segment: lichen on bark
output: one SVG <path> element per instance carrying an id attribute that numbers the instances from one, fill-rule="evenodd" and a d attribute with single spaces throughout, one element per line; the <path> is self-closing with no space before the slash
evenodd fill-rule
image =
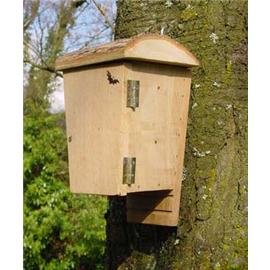
<path id="1" fill-rule="evenodd" d="M 116 23 L 116 38 L 122 38 L 132 36 L 144 32 L 159 33 L 162 27 L 164 32 L 184 45 L 195 54 L 201 62 L 201 66 L 193 70 L 191 102 L 189 114 L 185 161 L 185 178 L 183 182 L 179 224 L 176 231 L 165 227 L 128 224 L 125 221 L 125 207 L 111 207 L 107 218 L 108 222 L 107 231 L 108 242 L 107 251 L 108 269 L 184 269 L 247 269 L 247 1 L 241 0 L 236 1 L 222 0 L 142 1 L 120 0 L 118 4 L 118 11 Z M 121 211 L 122 217 L 118 224 L 118 230 L 124 230 L 125 234 L 121 236 L 125 239 L 121 254 L 117 248 L 117 244 L 111 241 L 119 235 L 113 228 L 113 220 L 112 210 L 116 215 Z"/>

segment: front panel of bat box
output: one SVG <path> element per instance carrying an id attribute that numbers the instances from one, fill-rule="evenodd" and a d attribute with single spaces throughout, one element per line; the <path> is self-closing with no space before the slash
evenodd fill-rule
<path id="1" fill-rule="evenodd" d="M 64 82 L 65 100 L 68 146 L 70 186 L 71 191 L 77 193 L 99 194 L 106 195 L 115 195 L 119 193 L 119 188 L 122 178 L 122 138 L 121 125 L 123 94 L 123 65 L 119 64 L 106 64 L 104 65 L 97 65 L 68 71 L 64 73 Z"/>
<path id="2" fill-rule="evenodd" d="M 149 191 L 167 190 L 171 190 L 175 187 L 175 183 L 180 181 L 179 176 L 179 155 L 181 143 L 184 139 L 181 135 L 180 125 L 181 99 L 180 85 L 175 76 L 186 76 L 185 69 L 174 66 L 142 62 L 127 62 L 125 65 L 125 85 L 128 80 L 139 80 L 139 106 L 134 110 L 127 108 L 123 114 L 123 122 L 126 129 L 126 145 L 124 155 L 128 157 L 136 157 L 135 183 L 125 186 L 126 193 Z M 127 91 L 127 86 L 125 86 L 123 91 Z"/>

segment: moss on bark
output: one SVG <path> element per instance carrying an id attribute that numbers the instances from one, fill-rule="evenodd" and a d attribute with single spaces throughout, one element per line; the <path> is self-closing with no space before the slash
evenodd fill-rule
<path id="1" fill-rule="evenodd" d="M 118 4 L 118 11 L 116 25 L 116 38 L 123 38 L 144 32 L 159 33 L 163 27 L 165 33 L 183 44 L 194 53 L 201 62 L 201 67 L 193 70 L 192 95 L 189 115 L 185 162 L 185 178 L 183 182 L 179 224 L 176 231 L 165 227 L 125 224 L 124 198 L 120 207 L 111 199 L 107 230 L 108 244 L 107 249 L 108 269 L 184 269 L 247 269 L 247 1 L 186 0 L 180 1 L 140 1 L 120 0 Z M 118 230 L 126 232 L 120 236 L 125 239 L 121 253 L 114 239 L 118 239 Z M 118 213 L 122 213 L 116 230 L 114 230 L 113 219 Z"/>

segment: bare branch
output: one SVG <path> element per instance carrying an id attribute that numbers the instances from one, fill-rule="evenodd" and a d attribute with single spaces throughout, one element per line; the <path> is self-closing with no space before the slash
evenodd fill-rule
<path id="1" fill-rule="evenodd" d="M 103 17 L 105 21 L 105 22 L 111 29 L 114 34 L 115 29 L 114 25 L 110 20 L 110 19 L 100 4 L 97 3 L 96 0 L 91 0 L 97 9 Z"/>
<path id="2" fill-rule="evenodd" d="M 40 57 L 40 53 L 38 49 L 39 48 L 36 48 L 34 44 L 29 42 L 25 40 L 23 40 L 23 44 L 28 51 L 28 49 L 30 50 L 32 54 L 31 57 L 33 54 L 39 59 Z"/>
<path id="3" fill-rule="evenodd" d="M 38 17 L 38 24 L 40 29 L 40 33 L 39 44 L 40 58 L 44 57 L 43 56 L 43 44 L 44 32 L 45 30 L 43 26 L 42 27 L 41 18 L 39 14 Z"/>
<path id="4" fill-rule="evenodd" d="M 29 16 L 26 15 L 25 20 L 24 18 L 23 30 L 26 31 L 27 29 L 31 24 L 34 20 L 38 12 L 38 11 L 40 4 L 40 0 L 35 0 L 32 2 L 31 11 L 31 12 Z"/>
<path id="5" fill-rule="evenodd" d="M 50 67 L 46 65 L 42 65 L 35 63 L 29 59 L 24 59 L 24 63 L 29 64 L 32 66 L 41 70 L 47 71 L 55 74 L 55 75 L 63 78 L 63 77 L 62 73 L 61 73 L 57 71 L 52 67 Z"/>
<path id="6" fill-rule="evenodd" d="M 85 46 L 89 46 L 92 41 L 97 40 L 100 38 L 102 38 L 101 34 L 109 28 L 107 25 L 106 27 L 100 30 L 100 31 L 93 35 L 89 36 L 87 36 L 88 40 L 85 44 Z"/>
<path id="7" fill-rule="evenodd" d="M 83 5 L 86 1 L 87 0 L 73 0 L 72 3 L 72 5 L 76 8 L 78 8 Z"/>

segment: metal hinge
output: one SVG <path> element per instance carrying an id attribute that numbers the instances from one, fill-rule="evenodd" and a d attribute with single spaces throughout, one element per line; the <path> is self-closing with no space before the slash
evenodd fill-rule
<path id="1" fill-rule="evenodd" d="M 130 185 L 134 183 L 135 183 L 135 178 L 136 162 L 136 158 L 134 157 L 124 157 L 123 162 L 123 184 L 127 184 Z"/>
<path id="2" fill-rule="evenodd" d="M 127 107 L 133 108 L 132 109 L 134 112 L 135 110 L 136 109 L 134 108 L 139 107 L 139 95 L 140 81 L 136 80 L 128 80 L 127 83 Z"/>

